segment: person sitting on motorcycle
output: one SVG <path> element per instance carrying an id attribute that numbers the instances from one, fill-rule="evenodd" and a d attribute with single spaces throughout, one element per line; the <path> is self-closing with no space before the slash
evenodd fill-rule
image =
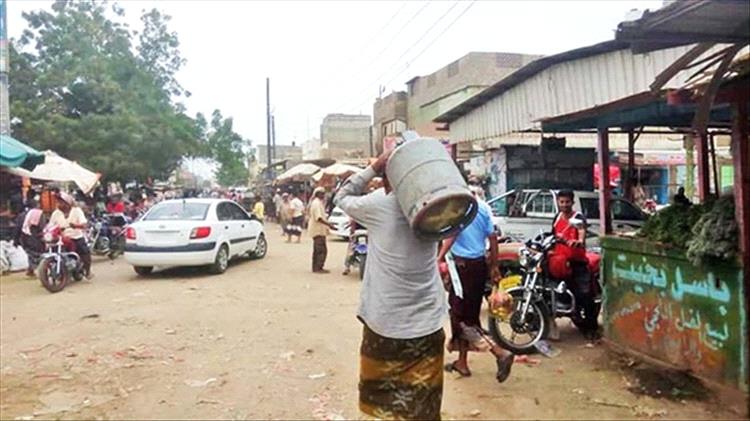
<path id="1" fill-rule="evenodd" d="M 116 193 L 112 195 L 110 202 L 107 203 L 106 208 L 107 213 L 112 214 L 122 214 L 126 212 L 126 207 L 121 193 Z"/>
<path id="2" fill-rule="evenodd" d="M 72 241 L 83 265 L 84 275 L 88 280 L 93 277 L 91 273 L 91 256 L 89 248 L 84 236 L 84 230 L 87 225 L 87 220 L 83 211 L 75 202 L 72 196 L 66 193 L 62 192 L 58 195 L 58 208 L 50 215 L 49 224 L 59 226 L 63 231 L 63 237 Z"/>
<path id="3" fill-rule="evenodd" d="M 353 255 L 356 245 L 354 233 L 358 230 L 365 228 L 354 220 L 355 219 L 350 218 L 349 225 L 349 241 L 345 258 L 343 275 L 347 275 L 350 273 L 351 259 Z"/>
<path id="4" fill-rule="evenodd" d="M 549 270 L 554 277 L 564 279 L 573 292 L 578 306 L 583 309 L 583 321 L 577 326 L 585 338 L 592 340 L 598 337 L 598 323 L 595 308 L 594 293 L 591 283 L 591 275 L 588 269 L 588 263 L 585 246 L 586 228 L 585 218 L 580 212 L 573 210 L 574 194 L 571 190 L 562 190 L 557 194 L 557 199 L 559 211 L 553 220 L 552 231 L 559 242 L 555 245 L 549 260 Z M 574 219 L 581 220 L 583 225 L 576 227 L 569 222 Z"/>

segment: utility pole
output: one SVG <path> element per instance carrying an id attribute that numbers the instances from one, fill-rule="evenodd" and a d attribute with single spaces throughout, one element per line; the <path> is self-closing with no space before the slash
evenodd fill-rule
<path id="1" fill-rule="evenodd" d="M 9 136 L 10 134 L 9 92 L 8 88 L 9 80 L 9 47 L 7 33 L 7 0 L 0 0 L 0 134 Z"/>
<path id="2" fill-rule="evenodd" d="M 272 148 L 273 152 L 272 152 L 274 162 L 277 158 L 276 147 L 276 139 L 275 120 L 275 116 L 271 114 L 271 130 Z"/>
<path id="3" fill-rule="evenodd" d="M 271 122 L 270 103 L 270 80 L 267 76 L 266 81 L 266 108 L 267 114 L 266 118 L 267 122 L 267 176 L 269 180 L 273 179 L 272 160 L 272 154 L 273 152 L 271 142 L 271 128 L 272 120 Z"/>

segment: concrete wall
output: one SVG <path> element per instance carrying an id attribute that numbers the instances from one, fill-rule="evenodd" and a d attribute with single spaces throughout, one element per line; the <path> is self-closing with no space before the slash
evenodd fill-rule
<path id="1" fill-rule="evenodd" d="M 602 271 L 605 298 L 603 307 L 605 336 L 613 342 L 629 350 L 644 354 L 697 375 L 747 392 L 747 338 L 744 323 L 744 309 L 743 272 L 740 266 L 731 262 L 695 266 L 686 259 L 683 251 L 665 248 L 659 245 L 643 241 L 606 237 L 601 242 L 603 250 Z"/>
<path id="2" fill-rule="evenodd" d="M 320 128 L 321 150 L 321 158 L 326 158 L 339 159 L 364 156 L 368 156 L 370 151 L 371 117 L 367 115 L 359 115 L 329 114 L 324 118 Z"/>
<path id="3" fill-rule="evenodd" d="M 298 162 L 302 160 L 302 149 L 300 146 L 292 145 L 280 145 L 276 144 L 276 154 L 275 161 L 285 160 L 289 160 Z M 267 161 L 268 151 L 267 145 L 257 145 L 257 160 L 260 166 L 267 166 Z"/>
<path id="4" fill-rule="evenodd" d="M 407 82 L 408 90 L 407 94 L 408 100 L 407 121 L 409 128 L 416 130 L 421 134 L 434 136 L 440 133 L 440 137 L 446 137 L 448 132 L 436 132 L 432 119 L 480 91 L 507 76 L 514 71 L 541 56 L 510 53 L 478 52 L 472 52 L 429 75 L 417 77 Z"/>

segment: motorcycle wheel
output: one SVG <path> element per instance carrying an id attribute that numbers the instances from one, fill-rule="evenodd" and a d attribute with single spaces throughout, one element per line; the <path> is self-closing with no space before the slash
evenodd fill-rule
<path id="1" fill-rule="evenodd" d="M 550 319 L 548 310 L 545 306 L 535 302 L 530 303 L 529 311 L 526 317 L 531 317 L 531 321 L 527 321 L 524 328 L 532 327 L 528 333 L 521 333 L 527 336 L 530 340 L 519 343 L 514 340 L 519 334 L 513 326 L 520 314 L 516 309 L 520 308 L 521 302 L 521 297 L 514 295 L 513 311 L 507 316 L 507 320 L 502 320 L 495 317 L 490 313 L 488 318 L 489 332 L 498 345 L 516 354 L 528 354 L 536 351 L 535 345 L 538 341 L 547 337 L 550 329 L 549 321 Z"/>
<path id="2" fill-rule="evenodd" d="M 361 255 L 359 258 L 359 276 L 360 280 L 363 280 L 365 271 L 366 263 L 366 255 Z"/>
<path id="3" fill-rule="evenodd" d="M 58 292 L 64 289 L 68 281 L 69 275 L 67 270 L 64 264 L 61 265 L 59 273 L 56 269 L 56 259 L 52 258 L 45 258 L 40 263 L 38 269 L 38 275 L 41 282 L 45 289 L 52 293 Z"/>

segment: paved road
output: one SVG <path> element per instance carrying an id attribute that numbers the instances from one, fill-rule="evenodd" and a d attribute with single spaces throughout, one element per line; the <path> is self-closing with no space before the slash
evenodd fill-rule
<path id="1" fill-rule="evenodd" d="M 37 281 L 19 275 L 7 276 L 0 283 L 0 370 L 0 418 L 124 419 L 157 418 L 239 418 L 328 419 L 356 417 L 358 350 L 361 327 L 355 316 L 360 283 L 355 273 L 347 277 L 340 275 L 345 243 L 330 242 L 329 275 L 310 274 L 311 241 L 305 238 L 301 244 L 285 244 L 271 223 L 269 256 L 262 260 L 235 262 L 223 276 L 212 276 L 198 269 L 164 270 L 140 279 L 123 260 L 96 262 L 94 281 L 71 285 L 59 294 L 48 294 Z M 561 356 L 553 359 L 534 357 L 538 364 L 516 366 L 509 381 L 499 386 L 494 380 L 493 363 L 487 355 L 472 356 L 473 378 L 460 379 L 447 375 L 444 400 L 444 419 L 547 418 L 611 418 L 653 417 L 670 418 L 737 418 L 737 413 L 702 402 L 681 402 L 636 395 L 626 390 L 634 381 L 629 372 L 622 370 L 601 347 L 587 348 L 567 325 L 562 328 Z"/>

